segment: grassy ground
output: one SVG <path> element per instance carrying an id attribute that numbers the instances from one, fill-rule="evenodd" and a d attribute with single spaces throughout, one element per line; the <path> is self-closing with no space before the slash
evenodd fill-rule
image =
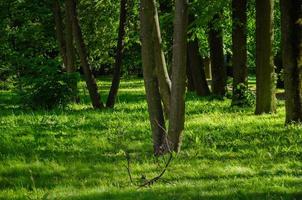
<path id="1" fill-rule="evenodd" d="M 152 143 L 144 94 L 143 84 L 141 80 L 132 79 L 122 81 L 117 107 L 113 110 L 95 111 L 90 108 L 87 92 L 82 92 L 82 102 L 77 105 L 71 105 L 67 110 L 41 111 L 23 110 L 13 104 L 15 98 L 11 91 L 0 91 L 0 199 L 60 199 L 64 200 L 101 199 L 113 199 L 117 200 L 132 199 L 146 200 L 151 199 L 218 199 L 302 199 L 302 127 L 292 126 L 284 128 L 284 102 L 278 102 L 278 113 L 273 115 L 253 116 L 253 109 L 242 109 L 230 108 L 230 100 L 214 101 L 198 98 L 188 93 L 186 105 L 186 129 L 181 153 L 175 158 L 167 172 L 161 180 L 151 187 L 140 189 L 130 183 L 126 168 L 125 151 L 130 153 L 132 174 L 135 182 L 139 182 L 142 175 L 150 178 L 159 173 L 165 159 L 155 159 L 152 155 Z M 109 86 L 109 81 L 103 80 L 101 84 L 103 98 Z"/>

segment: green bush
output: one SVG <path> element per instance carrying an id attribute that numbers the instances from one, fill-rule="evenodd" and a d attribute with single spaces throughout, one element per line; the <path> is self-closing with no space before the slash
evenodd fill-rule
<path id="1" fill-rule="evenodd" d="M 247 85 L 240 83 L 242 84 L 237 85 L 233 92 L 233 101 L 232 105 L 235 106 L 251 106 L 255 105 L 256 97 L 255 93 L 251 90 L 249 89 Z"/>
<path id="2" fill-rule="evenodd" d="M 55 107 L 62 107 L 66 106 L 70 102 L 75 100 L 77 96 L 77 89 L 76 85 L 79 79 L 79 74 L 77 73 L 68 74 L 63 72 L 60 66 L 54 62 L 47 61 L 45 66 L 33 66 L 23 74 L 21 76 L 17 82 L 17 92 L 19 95 L 20 103 L 27 107 L 33 108 L 48 109 L 52 109 Z"/>

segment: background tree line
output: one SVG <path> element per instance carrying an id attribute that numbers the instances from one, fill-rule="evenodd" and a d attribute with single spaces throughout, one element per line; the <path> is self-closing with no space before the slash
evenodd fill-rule
<path id="1" fill-rule="evenodd" d="M 195 91 L 200 96 L 212 96 L 216 98 L 232 96 L 232 106 L 253 105 L 253 93 L 248 87 L 248 77 L 256 76 L 256 104 L 255 114 L 272 113 L 276 112 L 276 80 L 281 86 L 284 79 L 286 106 L 286 123 L 301 122 L 302 115 L 301 54 L 301 0 L 267 0 L 197 1 L 176 0 L 175 2 L 167 0 L 155 1 L 143 0 L 139 2 L 121 1 L 94 2 L 82 0 L 25 1 L 1 1 L 1 19 L 0 28 L 2 33 L 1 40 L 1 69 L 0 74 L 2 87 L 6 87 L 4 83 L 12 81 L 22 103 L 31 107 L 41 107 L 50 108 L 73 102 L 81 101 L 77 94 L 79 78 L 83 76 L 94 108 L 113 107 L 118 90 L 121 75 L 133 74 L 141 76 L 143 71 L 155 154 L 160 154 L 173 150 L 179 152 L 184 125 L 185 101 L 186 90 Z M 114 74 L 111 88 L 107 101 L 101 98 L 99 90 L 95 76 Z M 207 60 L 211 61 L 211 81 L 206 81 Z M 169 124 L 166 132 L 166 120 Z"/>

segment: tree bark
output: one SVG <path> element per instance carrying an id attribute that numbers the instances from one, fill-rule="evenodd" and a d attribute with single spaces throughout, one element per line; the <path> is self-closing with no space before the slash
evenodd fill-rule
<path id="1" fill-rule="evenodd" d="M 195 90 L 193 79 L 192 74 L 190 68 L 189 54 L 187 57 L 187 67 L 186 71 L 187 79 L 187 90 L 191 92 L 194 92 Z"/>
<path id="2" fill-rule="evenodd" d="M 120 12 L 119 27 L 118 40 L 116 53 L 115 60 L 115 64 L 113 77 L 111 86 L 109 94 L 107 99 L 106 106 L 112 108 L 113 108 L 115 103 L 120 83 L 120 80 L 122 68 L 122 60 L 124 45 L 125 28 L 126 24 L 127 10 L 127 0 L 121 0 L 120 5 Z"/>
<path id="3" fill-rule="evenodd" d="M 233 93 L 232 104 L 235 105 L 241 101 L 236 93 L 237 86 L 240 84 L 248 85 L 248 78 L 247 55 L 247 0 L 232 0 L 232 19 L 233 23 L 232 36 L 232 49 L 233 55 L 232 59 L 233 73 Z"/>
<path id="4" fill-rule="evenodd" d="M 61 54 L 64 66 L 65 68 L 67 65 L 66 46 L 66 44 L 64 38 L 63 24 L 63 20 L 62 18 L 60 4 L 58 0 L 53 0 L 53 13 L 55 21 L 55 25 L 56 37 L 58 42 L 60 53 Z"/>
<path id="5" fill-rule="evenodd" d="M 284 70 L 285 70 L 284 77 L 285 81 L 286 111 L 286 123 L 302 123 L 302 20 L 302 0 L 281 0 L 281 14 L 282 36 L 282 53 Z"/>
<path id="6" fill-rule="evenodd" d="M 274 36 L 273 31 L 273 20 L 274 0 L 256 0 L 256 109 L 255 114 L 272 113 L 276 111 L 275 83 L 275 78 L 273 56 L 273 40 Z"/>
<path id="7" fill-rule="evenodd" d="M 219 24 L 222 16 L 222 10 L 221 13 L 215 15 L 209 25 L 209 43 L 210 51 L 211 63 L 212 71 L 211 69 L 212 77 L 212 92 L 214 95 L 221 96 L 225 96 L 226 92 L 226 82 L 227 84 L 226 68 L 224 64 L 223 42 L 223 33 L 222 29 Z"/>
<path id="8" fill-rule="evenodd" d="M 157 155 L 161 154 L 161 147 L 164 141 L 165 135 L 165 124 L 159 89 L 158 81 L 156 73 L 155 60 L 155 46 L 153 38 L 154 24 L 154 2 L 149 0 L 141 0 L 140 18 L 142 51 L 142 58 L 144 79 L 146 94 L 149 116 L 152 132 L 153 140 L 154 154 Z"/>
<path id="9" fill-rule="evenodd" d="M 162 46 L 162 41 L 160 27 L 157 8 L 156 9 L 156 4 L 155 0 L 152 0 L 153 4 L 153 8 L 154 12 L 153 17 L 154 15 L 154 26 L 153 33 L 154 43 L 155 59 L 156 71 L 159 85 L 159 89 L 164 107 L 164 110 L 167 117 L 169 117 L 170 104 L 171 88 L 171 81 L 168 72 L 166 64 L 165 56 L 161 46 Z"/>
<path id="10" fill-rule="evenodd" d="M 196 38 L 192 41 L 188 41 L 188 60 L 189 60 L 187 69 L 190 69 L 189 73 L 191 74 L 194 86 L 195 91 L 198 96 L 206 96 L 210 95 L 210 91 L 207 82 L 205 74 L 204 66 L 202 60 L 202 58 L 199 52 L 199 46 L 198 41 Z"/>
<path id="11" fill-rule="evenodd" d="M 184 128 L 185 114 L 185 94 L 186 76 L 187 54 L 187 35 L 188 13 L 188 4 L 187 0 L 176 0 L 175 3 L 174 29 L 174 33 L 172 69 L 172 80 L 171 103 L 168 134 L 171 150 L 178 152 L 180 149 L 182 138 L 182 133 Z"/>
<path id="12" fill-rule="evenodd" d="M 100 96 L 98 92 L 98 89 L 94 75 L 92 73 L 90 66 L 88 62 L 88 55 L 85 44 L 83 38 L 82 32 L 79 24 L 76 7 L 76 3 L 75 0 L 66 0 L 70 6 L 68 10 L 70 10 L 71 16 L 72 26 L 75 42 L 76 43 L 79 54 L 80 59 L 81 61 L 81 65 L 83 70 L 86 83 L 89 92 L 93 107 L 96 109 L 103 108 L 103 104 L 101 103 Z"/>
<path id="13" fill-rule="evenodd" d="M 73 40 L 74 40 L 72 24 L 72 15 L 70 7 L 71 9 L 72 4 L 71 0 L 66 0 L 65 3 L 66 21 L 65 21 L 66 39 L 66 59 L 67 57 L 66 71 L 69 73 L 75 72 L 76 68 L 75 67 L 75 58 Z"/>

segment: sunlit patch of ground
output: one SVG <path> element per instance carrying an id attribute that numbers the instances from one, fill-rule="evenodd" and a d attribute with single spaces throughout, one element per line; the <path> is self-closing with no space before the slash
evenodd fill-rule
<path id="1" fill-rule="evenodd" d="M 14 105 L 15 97 L 11 91 L 0 91 L 0 199 L 61 199 L 65 200 L 74 199 L 140 199 L 246 199 L 302 199 L 302 127 L 296 126 L 284 127 L 284 102 L 278 101 L 278 114 L 271 115 L 255 116 L 253 108 L 230 108 L 230 100 L 219 101 L 196 97 L 192 92 L 187 95 L 186 110 L 186 128 L 181 153 L 175 157 L 168 171 L 159 182 L 148 188 L 139 189 L 130 183 L 126 167 L 125 151 L 130 154 L 132 175 L 135 182 L 139 183 L 142 175 L 151 178 L 159 173 L 164 163 L 164 159 L 155 159 L 152 155 L 152 141 L 144 93 L 143 81 L 138 79 L 128 79 L 122 81 L 117 105 L 114 110 L 93 111 L 91 108 L 87 92 L 82 82 L 79 87 L 81 91 L 81 102 L 70 106 L 64 110 L 56 109 L 52 111 L 37 111 L 25 110 Z M 99 82 L 103 101 L 107 95 L 111 80 L 107 78 Z"/>

